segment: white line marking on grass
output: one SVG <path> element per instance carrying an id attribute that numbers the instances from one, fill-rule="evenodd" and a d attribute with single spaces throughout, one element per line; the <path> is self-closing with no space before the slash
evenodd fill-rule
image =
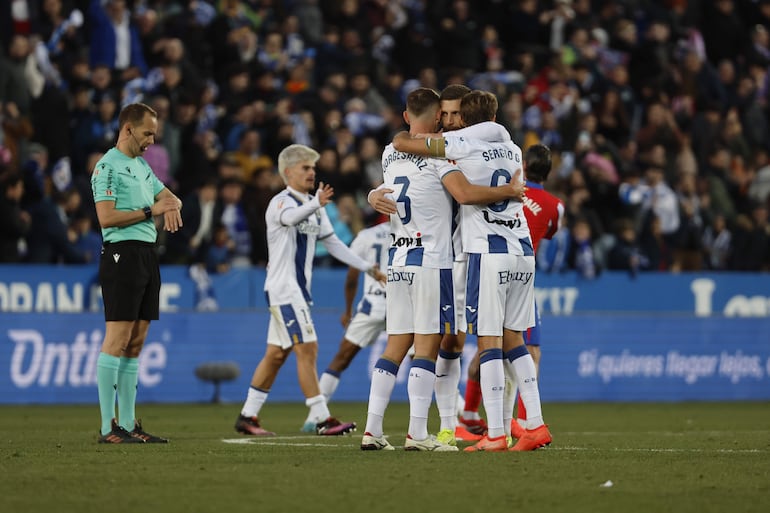
<path id="1" fill-rule="evenodd" d="M 244 438 L 222 439 L 222 443 L 242 445 L 261 445 L 284 446 L 307 447 L 327 447 L 336 448 L 341 447 L 346 448 L 349 446 L 342 446 L 332 443 L 317 443 L 295 442 L 281 442 L 275 440 L 295 440 L 303 438 L 311 438 L 309 437 L 261 437 L 259 438 Z"/>

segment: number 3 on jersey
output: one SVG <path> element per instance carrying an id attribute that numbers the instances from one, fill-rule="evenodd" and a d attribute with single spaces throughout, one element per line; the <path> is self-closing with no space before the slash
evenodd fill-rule
<path id="1" fill-rule="evenodd" d="M 393 183 L 402 185 L 402 186 L 396 200 L 397 203 L 402 205 L 400 207 L 397 205 L 400 220 L 403 224 L 407 224 L 411 219 L 411 203 L 410 199 L 407 195 L 407 191 L 410 184 L 409 178 L 404 176 L 396 176 Z M 403 216 L 400 214 L 403 210 Z"/>

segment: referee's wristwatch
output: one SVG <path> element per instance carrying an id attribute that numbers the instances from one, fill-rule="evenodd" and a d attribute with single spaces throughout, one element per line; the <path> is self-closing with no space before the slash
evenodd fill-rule
<path id="1" fill-rule="evenodd" d="M 143 208 L 143 211 L 146 219 L 148 219 L 148 220 L 152 218 L 152 211 L 150 206 L 147 206 Z"/>

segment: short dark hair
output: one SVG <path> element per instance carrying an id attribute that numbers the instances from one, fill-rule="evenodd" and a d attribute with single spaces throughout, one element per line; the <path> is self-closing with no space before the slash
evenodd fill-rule
<path id="1" fill-rule="evenodd" d="M 546 180 L 551 170 L 552 165 L 551 154 L 549 147 L 543 144 L 535 144 L 526 149 L 524 154 L 525 170 L 527 180 L 537 183 L 541 183 Z"/>
<path id="2" fill-rule="evenodd" d="M 146 114 L 148 114 L 157 119 L 158 115 L 156 111 L 146 104 L 137 102 L 126 105 L 120 112 L 118 120 L 120 129 L 127 123 L 129 123 L 138 125 L 142 123 Z"/>
<path id="3" fill-rule="evenodd" d="M 463 122 L 467 126 L 473 125 L 481 122 L 494 120 L 498 109 L 498 102 L 495 95 L 486 91 L 474 90 L 462 97 L 460 112 Z"/>
<path id="4" fill-rule="evenodd" d="M 420 116 L 426 112 L 430 107 L 439 105 L 439 95 L 435 90 L 425 87 L 421 87 L 414 90 L 407 95 L 406 108 L 411 115 Z"/>
<path id="5" fill-rule="evenodd" d="M 450 84 L 445 87 L 442 91 L 440 95 L 440 100 L 456 100 L 461 99 L 467 94 L 471 92 L 470 88 L 462 84 Z"/>

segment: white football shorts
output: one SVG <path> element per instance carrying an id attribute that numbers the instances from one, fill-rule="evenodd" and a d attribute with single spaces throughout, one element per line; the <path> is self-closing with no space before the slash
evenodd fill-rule
<path id="1" fill-rule="evenodd" d="M 297 344 L 313 342 L 317 342 L 317 336 L 310 312 L 310 306 L 303 299 L 293 301 L 288 304 L 270 305 L 269 309 L 271 314 L 268 328 L 267 343 L 278 346 L 284 349 L 288 349 Z"/>
<path id="2" fill-rule="evenodd" d="M 467 333 L 482 336 L 502 336 L 503 328 L 522 332 L 535 325 L 534 298 L 535 260 L 534 256 L 516 256 L 505 253 L 491 253 L 489 254 L 469 254 L 465 302 L 465 312 Z"/>
<path id="3" fill-rule="evenodd" d="M 344 335 L 345 339 L 357 346 L 364 348 L 372 344 L 386 327 L 385 315 L 376 315 L 375 311 L 364 308 L 359 308 L 348 325 Z"/>
<path id="4" fill-rule="evenodd" d="M 387 333 L 392 334 L 416 333 L 421 334 L 456 334 L 456 318 L 452 269 L 439 269 L 416 266 L 388 267 L 387 298 Z"/>

